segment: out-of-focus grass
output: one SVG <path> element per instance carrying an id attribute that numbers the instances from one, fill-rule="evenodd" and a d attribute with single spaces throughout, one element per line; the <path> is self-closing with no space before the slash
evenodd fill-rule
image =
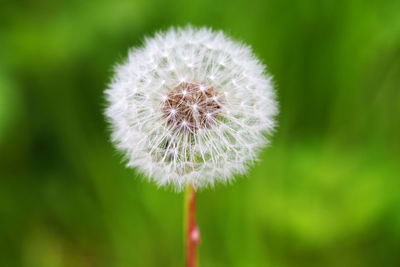
<path id="1" fill-rule="evenodd" d="M 109 135 L 102 113 L 104 104 L 102 92 L 110 78 L 113 64 L 124 57 L 129 47 L 140 44 L 144 36 L 173 25 L 205 25 L 224 30 L 237 39 L 244 40 L 267 65 L 275 79 L 280 104 L 279 127 L 269 148 L 262 153 L 261 159 L 246 177 L 241 177 L 233 184 L 198 193 L 198 218 L 201 230 L 200 265 L 208 266 L 400 266 L 398 251 L 400 244 L 400 143 L 398 139 L 400 132 L 400 30 L 400 1 L 211 1 L 102 1 L 72 1 L 60 3 L 52 1 L 23 2 L 5 1 L 0 13 L 0 266 L 178 266 L 183 264 L 181 222 L 182 196 L 156 187 L 143 181 L 135 172 L 124 168 L 120 156 L 108 141 Z"/>

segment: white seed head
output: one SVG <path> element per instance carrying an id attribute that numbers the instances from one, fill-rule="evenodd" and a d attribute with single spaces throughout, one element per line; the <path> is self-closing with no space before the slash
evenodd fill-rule
<path id="1" fill-rule="evenodd" d="M 275 125 L 274 118 L 278 111 L 270 76 L 266 73 L 265 68 L 254 56 L 249 47 L 233 41 L 220 32 L 215 32 L 206 28 L 195 29 L 191 27 L 171 29 L 146 40 L 143 47 L 131 50 L 126 61 L 116 67 L 114 77 L 106 92 L 108 106 L 105 113 L 112 127 L 112 139 L 118 149 L 124 152 L 129 167 L 134 167 L 161 186 L 172 185 L 176 191 L 180 191 L 189 183 L 196 189 L 213 185 L 217 182 L 227 182 L 232 180 L 234 175 L 245 173 L 249 165 L 255 161 L 261 148 L 268 143 L 267 135 L 271 133 Z"/>

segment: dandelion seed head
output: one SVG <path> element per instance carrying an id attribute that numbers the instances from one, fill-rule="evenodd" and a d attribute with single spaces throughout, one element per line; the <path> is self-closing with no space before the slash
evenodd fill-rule
<path id="1" fill-rule="evenodd" d="M 268 142 L 267 138 L 272 132 L 275 126 L 274 118 L 278 111 L 270 76 L 266 72 L 264 67 L 247 46 L 233 41 L 220 32 L 215 32 L 206 28 L 195 29 L 190 27 L 171 29 L 147 39 L 142 47 L 131 50 L 126 61 L 116 67 L 114 76 L 106 92 L 108 105 L 105 113 L 112 128 L 112 139 L 118 149 L 124 152 L 127 162 L 127 166 L 136 168 L 159 186 L 170 185 L 177 191 L 181 191 L 186 185 L 191 184 L 196 189 L 212 186 L 217 182 L 225 183 L 233 180 L 235 174 L 243 174 L 256 159 L 260 151 Z"/>

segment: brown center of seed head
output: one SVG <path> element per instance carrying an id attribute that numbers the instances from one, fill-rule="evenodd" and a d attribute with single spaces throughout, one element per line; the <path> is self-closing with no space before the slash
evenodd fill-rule
<path id="1" fill-rule="evenodd" d="M 210 128 L 214 124 L 221 109 L 221 103 L 218 95 L 214 88 L 198 84 L 186 82 L 182 82 L 178 86 L 171 90 L 169 92 L 166 97 L 162 101 L 161 106 L 161 110 L 168 126 L 170 126 L 176 131 L 181 133 L 186 132 L 193 133 L 200 129 Z"/>

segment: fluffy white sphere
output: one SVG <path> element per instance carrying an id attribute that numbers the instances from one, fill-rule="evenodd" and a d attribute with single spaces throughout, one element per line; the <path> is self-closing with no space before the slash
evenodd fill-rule
<path id="1" fill-rule="evenodd" d="M 256 160 L 259 150 L 269 142 L 266 137 L 275 127 L 274 117 L 278 111 L 270 76 L 266 73 L 265 68 L 252 53 L 249 47 L 231 40 L 221 32 L 215 32 L 206 28 L 195 29 L 190 27 L 175 29 L 171 29 L 164 33 L 158 33 L 152 38 L 146 39 L 143 47 L 131 49 L 126 61 L 115 68 L 115 74 L 106 92 L 108 104 L 106 114 L 112 126 L 112 139 L 118 149 L 124 152 L 129 167 L 134 167 L 159 186 L 172 185 L 178 192 L 191 183 L 195 189 L 214 185 L 216 181 L 229 182 L 235 174 L 244 174 L 249 165 Z"/>

